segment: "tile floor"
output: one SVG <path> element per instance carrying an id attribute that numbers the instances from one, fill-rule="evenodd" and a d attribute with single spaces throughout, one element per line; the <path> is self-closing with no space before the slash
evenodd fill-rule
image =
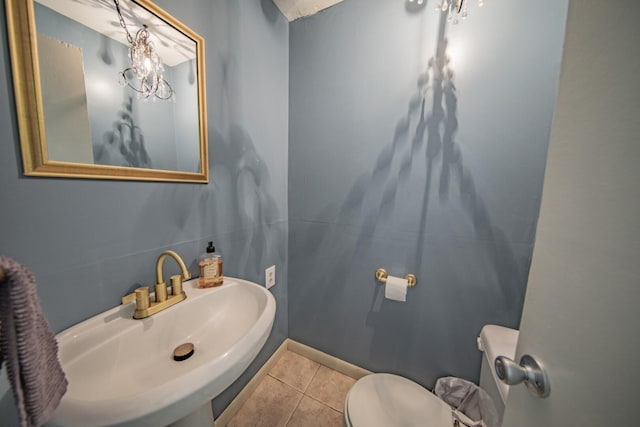
<path id="1" fill-rule="evenodd" d="M 229 423 L 228 427 L 320 427 L 343 426 L 344 401 L 347 393 L 356 380 L 350 377 L 319 364 L 294 352 L 286 351 Z"/>

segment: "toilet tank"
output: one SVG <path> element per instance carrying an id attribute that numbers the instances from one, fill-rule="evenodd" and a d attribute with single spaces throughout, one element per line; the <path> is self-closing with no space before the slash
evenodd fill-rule
<path id="1" fill-rule="evenodd" d="M 480 387 L 490 395 L 494 402 L 501 421 L 504 411 L 504 407 L 509 390 L 509 386 L 498 379 L 495 372 L 494 362 L 495 358 L 502 355 L 511 359 L 515 358 L 516 347 L 519 333 L 517 330 L 495 325 L 485 325 L 482 329 L 478 341 L 478 347 L 480 351 L 484 351 L 481 368 Z"/>

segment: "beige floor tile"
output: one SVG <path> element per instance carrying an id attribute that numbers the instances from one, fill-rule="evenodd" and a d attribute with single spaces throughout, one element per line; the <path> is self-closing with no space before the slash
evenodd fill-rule
<path id="1" fill-rule="evenodd" d="M 290 351 L 286 351 L 271 370 L 269 374 L 287 384 L 302 392 L 305 392 L 320 365 L 319 364 L 296 353 Z"/>
<path id="2" fill-rule="evenodd" d="M 306 394 L 314 398 L 340 412 L 344 412 L 344 401 L 349 390 L 357 380 L 341 373 L 321 365 L 307 389 Z"/>
<path id="3" fill-rule="evenodd" d="M 304 396 L 287 424 L 287 427 L 343 427 L 343 414 L 307 396 Z"/>
<path id="4" fill-rule="evenodd" d="M 285 426 L 303 396 L 300 392 L 289 386 L 269 376 L 265 377 L 254 392 L 228 424 L 229 427 L 281 427 Z"/>

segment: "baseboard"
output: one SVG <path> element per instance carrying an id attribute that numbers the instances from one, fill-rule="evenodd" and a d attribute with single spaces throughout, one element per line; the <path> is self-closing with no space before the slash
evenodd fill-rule
<path id="1" fill-rule="evenodd" d="M 344 361 L 328 354 L 298 342 L 290 339 L 286 339 L 228 406 L 218 418 L 214 421 L 214 427 L 226 427 L 227 425 L 255 390 L 263 379 L 286 351 L 292 351 L 320 364 L 356 379 L 371 374 L 372 372 Z"/>
<path id="2" fill-rule="evenodd" d="M 359 379 L 372 373 L 372 372 L 342 360 L 326 353 L 293 340 L 287 338 L 288 344 L 287 349 L 303 356 L 318 363 L 355 379 Z"/>

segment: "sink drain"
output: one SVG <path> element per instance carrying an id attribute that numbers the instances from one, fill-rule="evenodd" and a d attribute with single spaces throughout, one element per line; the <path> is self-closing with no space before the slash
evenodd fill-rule
<path id="1" fill-rule="evenodd" d="M 173 352 L 173 359 L 176 361 L 183 361 L 191 357 L 194 353 L 194 345 L 191 343 L 185 343 L 176 347 Z"/>

